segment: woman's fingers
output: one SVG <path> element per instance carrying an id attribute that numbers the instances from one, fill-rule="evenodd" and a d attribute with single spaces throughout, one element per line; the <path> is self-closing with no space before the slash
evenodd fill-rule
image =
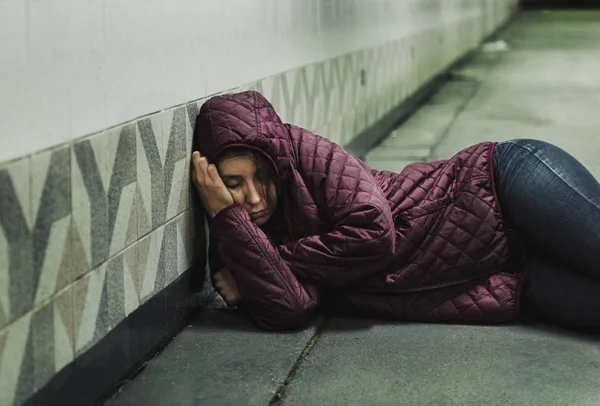
<path id="1" fill-rule="evenodd" d="M 207 175 L 208 165 L 208 161 L 206 157 L 204 157 L 200 156 L 198 160 L 199 164 L 199 166 L 205 176 Z M 198 155 L 200 155 L 199 153 Z"/>
<path id="2" fill-rule="evenodd" d="M 194 175 L 194 179 L 199 183 L 201 183 L 204 179 L 203 173 L 201 169 L 200 161 L 201 157 L 199 153 L 200 152 L 194 152 L 192 158 Z"/>
<path id="3" fill-rule="evenodd" d="M 210 174 L 209 176 L 208 170 L 209 166 L 207 158 L 202 156 L 198 151 L 194 151 L 192 159 L 193 159 L 193 164 L 194 168 L 195 176 L 198 182 L 202 184 L 210 179 Z"/>
<path id="4" fill-rule="evenodd" d="M 221 180 L 215 165 L 214 164 L 210 164 L 208 165 L 208 169 L 207 171 L 210 178 L 213 182 L 217 182 L 220 180 Z"/>

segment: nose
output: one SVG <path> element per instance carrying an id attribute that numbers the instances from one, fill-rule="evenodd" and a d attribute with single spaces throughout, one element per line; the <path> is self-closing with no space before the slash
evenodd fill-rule
<path id="1" fill-rule="evenodd" d="M 259 192 L 259 188 L 257 186 L 254 182 L 248 182 L 248 189 L 246 195 L 246 200 L 248 204 L 252 205 L 256 205 L 260 203 L 262 199 L 262 198 Z"/>

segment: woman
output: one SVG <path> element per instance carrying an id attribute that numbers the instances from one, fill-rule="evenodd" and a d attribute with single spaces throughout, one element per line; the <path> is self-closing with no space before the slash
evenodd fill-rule
<path id="1" fill-rule="evenodd" d="M 200 149 L 193 154 L 193 176 L 197 191 L 209 216 L 211 239 L 210 266 L 215 287 L 230 306 L 237 305 L 260 327 L 267 329 L 289 329 L 302 327 L 321 304 L 333 314 L 428 322 L 495 324 L 513 322 L 520 312 L 520 298 L 534 314 L 564 326 L 588 330 L 600 328 L 600 185 L 582 165 L 564 151 L 543 142 L 528 140 L 478 144 L 463 150 L 449 160 L 408 165 L 400 174 L 372 170 L 334 143 L 295 126 L 282 123 L 270 103 L 255 91 L 212 98 L 201 108 L 194 133 Z"/>

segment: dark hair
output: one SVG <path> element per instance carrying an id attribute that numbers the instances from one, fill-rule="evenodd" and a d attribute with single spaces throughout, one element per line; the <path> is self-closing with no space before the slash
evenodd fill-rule
<path id="1" fill-rule="evenodd" d="M 275 212 L 277 208 L 276 203 L 272 201 L 272 197 L 270 193 L 271 186 L 275 186 L 277 197 L 280 195 L 280 182 L 273 164 L 265 155 L 257 151 L 248 148 L 240 147 L 233 147 L 224 150 L 218 157 L 218 163 L 225 159 L 237 157 L 245 157 L 250 159 L 255 165 L 255 176 L 260 183 L 261 183 L 263 195 L 271 212 Z"/>

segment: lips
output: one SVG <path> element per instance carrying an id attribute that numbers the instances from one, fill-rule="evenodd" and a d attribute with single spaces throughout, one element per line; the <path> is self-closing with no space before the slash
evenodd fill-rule
<path id="1" fill-rule="evenodd" d="M 267 212 L 267 210 L 263 210 L 258 212 L 252 213 L 250 215 L 251 219 L 255 220 L 263 217 Z"/>

